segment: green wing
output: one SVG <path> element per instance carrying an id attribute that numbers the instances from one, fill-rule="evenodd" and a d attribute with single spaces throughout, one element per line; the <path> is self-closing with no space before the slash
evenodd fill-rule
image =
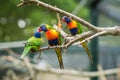
<path id="1" fill-rule="evenodd" d="M 59 33 L 59 45 L 62 45 L 62 41 L 63 39 L 60 33 L 61 32 L 57 32 Z"/>
<path id="2" fill-rule="evenodd" d="M 84 43 L 81 44 L 88 56 L 91 61 L 93 61 L 93 60 L 90 50 L 89 50 L 87 45 L 85 41 Z M 78 34 L 81 34 L 83 31 L 81 24 L 77 22 Z M 80 39 L 81 42 L 83 39 Z"/>
<path id="3" fill-rule="evenodd" d="M 60 48 L 55 48 L 56 53 L 59 63 L 60 68 L 63 69 L 64 69 L 64 66 L 62 56 L 62 49 Z M 59 38 L 59 44 L 57 45 L 62 45 L 62 37 L 60 33 L 61 32 L 58 32 Z"/>
<path id="4" fill-rule="evenodd" d="M 64 66 L 62 58 L 62 49 L 60 48 L 55 48 L 55 51 L 58 59 L 59 65 L 61 69 L 64 69 Z M 61 45 L 62 43 L 62 37 L 60 33 L 58 31 L 59 40 L 59 44 L 57 45 Z M 56 30 L 52 27 L 53 26 L 48 25 L 47 24 L 47 28 L 52 29 Z"/>
<path id="5" fill-rule="evenodd" d="M 78 32 L 79 34 L 83 32 L 83 31 L 82 27 L 80 23 L 77 23 Z"/>
<path id="6" fill-rule="evenodd" d="M 35 46 L 40 46 L 43 42 L 42 38 L 37 38 L 33 37 L 28 40 L 28 45 Z"/>
<path id="7" fill-rule="evenodd" d="M 43 42 L 42 38 L 34 38 L 30 41 L 32 42 L 29 42 L 29 46 L 32 46 L 32 50 L 33 49 L 36 51 L 40 50 L 39 49 L 39 48 Z"/>
<path id="8" fill-rule="evenodd" d="M 87 45 L 86 42 L 85 42 L 81 44 L 88 56 L 92 63 L 93 60 L 90 50 L 89 50 Z M 77 23 L 78 29 L 79 31 L 78 32 L 80 35 L 83 31 L 81 30 L 83 30 L 81 24 L 79 23 Z M 81 42 L 83 39 L 80 39 Z"/>
<path id="9" fill-rule="evenodd" d="M 31 48 L 35 50 L 35 51 L 39 51 L 38 50 L 40 46 L 43 42 L 41 38 L 30 37 L 32 38 L 28 39 L 27 43 L 26 44 L 23 52 L 21 56 L 21 58 L 25 57 Z"/>
<path id="10" fill-rule="evenodd" d="M 22 58 L 20 59 L 24 58 L 32 47 L 33 46 L 26 46 L 24 49 L 24 50 L 20 58 Z"/>

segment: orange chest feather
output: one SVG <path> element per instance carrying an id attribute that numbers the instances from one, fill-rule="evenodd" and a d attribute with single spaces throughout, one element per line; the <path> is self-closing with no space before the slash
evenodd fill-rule
<path id="1" fill-rule="evenodd" d="M 75 28 L 77 27 L 77 23 L 75 21 L 71 21 L 68 25 L 69 30 L 70 29 Z"/>
<path id="2" fill-rule="evenodd" d="M 46 38 L 49 40 L 55 39 L 59 37 L 58 34 L 59 33 L 55 30 L 51 29 L 47 31 L 46 34 Z"/>

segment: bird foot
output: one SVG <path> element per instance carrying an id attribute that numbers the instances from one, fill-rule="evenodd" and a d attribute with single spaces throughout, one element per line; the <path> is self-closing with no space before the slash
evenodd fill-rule
<path id="1" fill-rule="evenodd" d="M 40 60 L 41 56 L 41 52 L 39 52 L 39 54 L 36 60 L 38 63 Z"/>
<path id="2" fill-rule="evenodd" d="M 66 55 L 67 49 L 65 48 L 63 52 L 64 54 L 65 55 Z"/>

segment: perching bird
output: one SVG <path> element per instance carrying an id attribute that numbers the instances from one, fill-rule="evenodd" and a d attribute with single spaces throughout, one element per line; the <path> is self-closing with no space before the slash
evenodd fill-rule
<path id="1" fill-rule="evenodd" d="M 39 32 L 35 32 L 33 37 L 29 38 L 27 42 L 26 44 L 25 42 L 25 47 L 23 52 L 20 58 L 21 58 L 21 59 L 25 57 L 29 51 L 34 52 L 38 51 L 40 47 L 43 42 L 42 38 L 41 37 L 41 33 Z"/>
<path id="2" fill-rule="evenodd" d="M 71 19 L 66 16 L 63 16 L 62 19 L 63 22 L 67 23 L 67 26 L 70 31 L 71 35 L 76 36 L 74 35 L 78 34 L 82 33 L 82 29 L 80 23 L 76 22 L 76 21 Z M 86 43 L 84 43 L 86 42 L 82 43 L 82 46 L 86 52 L 91 61 L 93 61 L 92 55 L 91 54 L 88 48 Z M 82 41 L 84 39 L 79 40 Z"/>
<path id="3" fill-rule="evenodd" d="M 45 24 L 41 25 L 40 26 L 38 29 L 39 33 L 40 31 L 44 31 L 47 39 L 48 40 L 48 44 L 51 46 L 55 46 L 60 45 L 62 44 L 61 37 L 60 33 L 54 29 L 53 30 L 52 26 Z M 56 53 L 59 63 L 60 68 L 63 69 L 64 69 L 64 66 L 62 58 L 62 50 L 59 48 L 55 48 Z"/>

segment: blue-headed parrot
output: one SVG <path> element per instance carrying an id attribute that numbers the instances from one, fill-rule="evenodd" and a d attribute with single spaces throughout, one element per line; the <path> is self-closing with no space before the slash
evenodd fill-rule
<path id="1" fill-rule="evenodd" d="M 38 29 L 39 33 L 40 31 L 44 31 L 46 36 L 46 38 L 48 41 L 49 46 L 55 46 L 63 44 L 62 43 L 61 36 L 59 32 L 57 31 L 51 26 L 47 24 L 42 24 L 44 25 L 40 25 L 40 27 Z M 55 50 L 59 63 L 60 68 L 63 69 L 64 69 L 64 66 L 62 58 L 62 49 L 60 48 L 55 48 Z"/>
<path id="2" fill-rule="evenodd" d="M 38 51 L 40 47 L 43 42 L 42 38 L 41 37 L 41 33 L 39 32 L 35 32 L 33 37 L 29 38 L 25 44 L 25 47 L 23 52 L 20 58 L 21 58 L 21 59 L 25 57 L 29 51 L 34 52 Z"/>
<path id="3" fill-rule="evenodd" d="M 77 22 L 74 20 L 73 20 L 66 16 L 63 16 L 61 21 L 66 23 L 69 30 L 72 36 L 74 36 L 78 34 L 81 34 L 82 33 L 82 29 L 81 24 Z M 88 48 L 86 43 L 84 43 L 86 42 L 82 43 L 82 46 L 86 52 L 91 61 L 93 61 L 93 59 L 91 53 Z M 80 39 L 81 42 L 83 39 Z"/>

